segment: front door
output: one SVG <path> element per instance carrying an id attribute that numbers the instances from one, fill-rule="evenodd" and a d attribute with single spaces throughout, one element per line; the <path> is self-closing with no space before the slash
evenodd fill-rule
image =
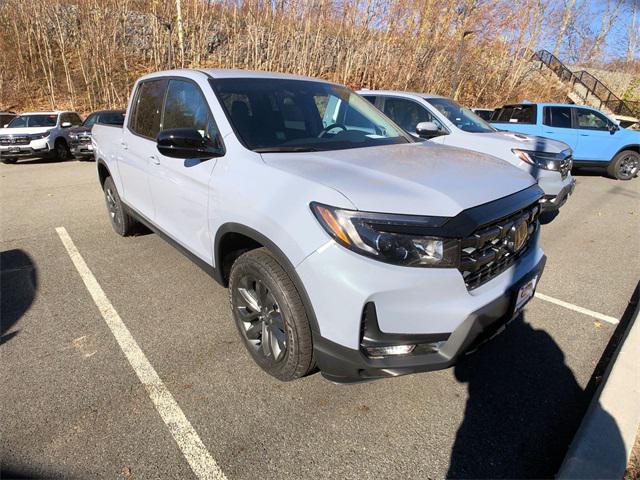
<path id="1" fill-rule="evenodd" d="M 614 135 L 610 130 L 611 123 L 606 116 L 597 111 L 585 108 L 575 108 L 578 133 L 578 137 L 577 146 L 574 151 L 574 158 L 581 160 L 607 161 L 611 160 L 609 153 L 612 149 L 611 145 Z"/>
<path id="2" fill-rule="evenodd" d="M 167 234 L 190 251 L 208 263 L 213 265 L 212 243 L 208 227 L 208 215 L 209 181 L 217 160 L 215 158 L 207 160 L 172 158 L 161 155 L 156 149 L 152 163 L 150 179 L 150 187 L 156 214 L 154 223 Z M 188 128 L 197 130 L 202 136 L 214 141 L 219 141 L 218 130 L 208 106 L 207 101 L 196 83 L 186 79 L 170 79 L 164 106 L 162 129 Z"/>

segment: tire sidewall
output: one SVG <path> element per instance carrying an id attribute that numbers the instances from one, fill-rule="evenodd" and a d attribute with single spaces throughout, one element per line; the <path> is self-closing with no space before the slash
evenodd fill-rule
<path id="1" fill-rule="evenodd" d="M 235 324 L 246 348 L 253 359 L 264 371 L 281 380 L 286 381 L 297 378 L 296 373 L 300 354 L 299 347 L 299 335 L 297 321 L 308 321 L 306 315 L 302 318 L 297 318 L 283 286 L 274 275 L 270 266 L 259 261 L 257 257 L 245 254 L 240 257 L 233 265 L 229 279 L 229 296 Z M 236 309 L 236 299 L 239 294 L 236 288 L 238 282 L 244 275 L 249 275 L 263 282 L 276 299 L 285 323 L 287 338 L 287 347 L 284 360 L 274 363 L 262 355 L 247 341 L 242 322 Z M 278 265 L 285 274 L 284 269 Z"/>
<path id="2" fill-rule="evenodd" d="M 113 228 L 119 235 L 123 236 L 125 235 L 124 228 L 124 220 L 123 207 L 117 190 L 113 181 L 111 177 L 108 177 L 105 181 L 103 186 L 103 190 L 105 198 L 105 203 L 107 207 L 107 213 L 108 213 L 110 222 Z M 109 205 L 107 197 L 107 192 L 108 188 L 110 190 L 118 207 L 118 211 L 116 215 L 120 218 L 120 222 L 116 224 L 114 217 L 112 217 L 109 209 Z"/>
<path id="3" fill-rule="evenodd" d="M 609 174 L 617 180 L 626 181 L 630 180 L 638 176 L 638 172 L 631 176 L 627 177 L 621 177 L 619 174 L 620 165 L 623 159 L 624 158 L 630 155 L 633 156 L 640 162 L 640 154 L 633 151 L 626 150 L 617 154 L 614 158 L 612 162 L 609 170 Z"/>
<path id="4" fill-rule="evenodd" d="M 70 151 L 66 142 L 62 139 L 57 139 L 54 145 L 54 152 L 55 150 L 54 156 L 57 161 L 67 161 L 70 157 Z"/>

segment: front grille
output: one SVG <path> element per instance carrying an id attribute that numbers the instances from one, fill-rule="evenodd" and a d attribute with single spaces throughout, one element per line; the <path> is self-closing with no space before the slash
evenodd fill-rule
<path id="1" fill-rule="evenodd" d="M 27 136 L 6 136 L 0 138 L 0 144 L 5 146 L 10 145 L 30 145 L 30 138 Z"/>
<path id="2" fill-rule="evenodd" d="M 534 234 L 539 226 L 538 218 L 539 207 L 537 202 L 530 206 L 501 219 L 485 225 L 479 228 L 470 236 L 461 241 L 461 256 L 459 269 L 463 276 L 468 290 L 473 290 L 499 275 L 515 263 L 529 248 Z M 523 245 L 518 249 L 513 243 L 515 233 L 514 228 L 526 221 L 527 223 L 526 238 Z"/>
<path id="3" fill-rule="evenodd" d="M 78 134 L 77 139 L 79 143 L 87 144 L 91 143 L 91 133 L 89 132 L 84 132 L 86 133 L 82 133 Z"/>

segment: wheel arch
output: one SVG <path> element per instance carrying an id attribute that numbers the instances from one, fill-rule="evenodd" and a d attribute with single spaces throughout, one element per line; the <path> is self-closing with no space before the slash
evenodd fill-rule
<path id="1" fill-rule="evenodd" d="M 107 177 L 112 177 L 111 173 L 106 163 L 103 159 L 99 158 L 96 163 L 97 163 L 98 178 L 99 178 L 100 183 L 101 187 L 103 187 Z"/>
<path id="2" fill-rule="evenodd" d="M 320 334 L 318 323 L 309 297 L 304 286 L 293 265 L 281 249 L 265 235 L 245 225 L 233 222 L 229 222 L 220 226 L 216 233 L 214 242 L 215 280 L 224 287 L 228 287 L 229 275 L 232 264 L 241 254 L 256 248 L 267 248 L 279 262 L 292 281 L 301 298 L 311 325 L 312 332 Z"/>
<path id="3" fill-rule="evenodd" d="M 625 146 L 616 151 L 616 153 L 612 156 L 611 161 L 613 161 L 617 155 L 624 151 L 625 151 L 629 150 L 637 153 L 640 154 L 640 144 L 628 144 L 630 145 L 625 145 Z"/>

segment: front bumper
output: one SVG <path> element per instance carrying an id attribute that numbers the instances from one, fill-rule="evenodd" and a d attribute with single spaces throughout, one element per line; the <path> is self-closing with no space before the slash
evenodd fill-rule
<path id="1" fill-rule="evenodd" d="M 560 208 L 565 204 L 569 197 L 573 192 L 575 188 L 575 180 L 569 175 L 570 182 L 563 187 L 556 195 L 545 195 L 540 201 L 540 205 L 543 211 L 549 211 L 556 210 Z"/>
<path id="2" fill-rule="evenodd" d="M 93 157 L 94 155 L 93 145 L 90 143 L 72 143 L 70 149 L 72 154 L 76 157 Z"/>
<path id="3" fill-rule="evenodd" d="M 12 145 L 8 146 L 4 145 L 0 145 L 0 158 L 10 158 L 33 157 L 40 157 L 49 155 L 51 151 L 49 147 L 47 139 L 42 139 L 40 140 L 33 140 L 27 145 Z"/>
<path id="4" fill-rule="evenodd" d="M 437 347 L 427 353 L 371 358 L 361 350 L 348 348 L 318 335 L 314 339 L 315 355 L 319 369 L 327 379 L 340 383 L 350 383 L 442 369 L 452 366 L 461 355 L 474 350 L 480 345 L 502 331 L 506 325 L 518 315 L 515 310 L 515 298 L 520 287 L 533 278 L 541 276 L 546 262 L 546 257 L 542 255 L 535 266 L 492 301 L 472 312 L 449 334 L 411 335 L 385 334 L 380 331 L 375 313 L 364 321 L 363 336 L 367 336 L 372 323 L 373 329 L 379 340 L 387 340 L 387 344 L 413 344 L 427 342 L 433 342 Z"/>

